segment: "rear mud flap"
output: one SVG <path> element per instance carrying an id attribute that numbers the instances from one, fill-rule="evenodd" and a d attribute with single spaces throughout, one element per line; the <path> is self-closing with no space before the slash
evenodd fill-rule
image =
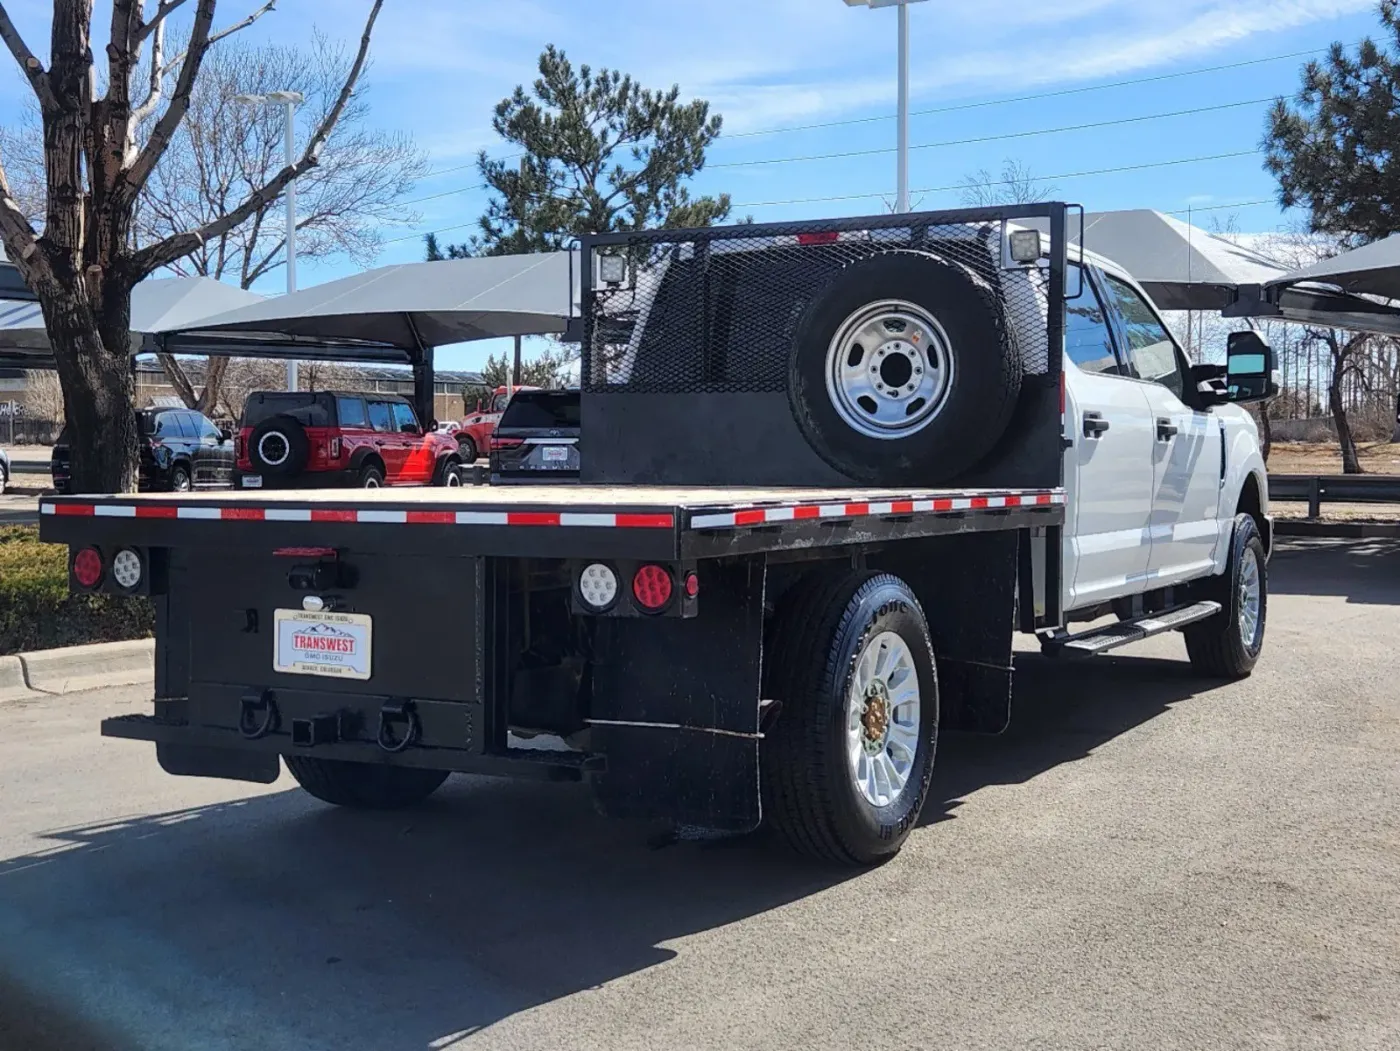
<path id="1" fill-rule="evenodd" d="M 158 743 L 156 747 L 158 761 L 163 770 L 172 775 L 206 777 L 270 784 L 277 780 L 280 773 L 280 758 L 274 753 L 193 745 Z"/>
<path id="2" fill-rule="evenodd" d="M 759 559 L 738 564 L 705 566 L 700 581 L 699 614 L 696 618 L 618 619 L 606 621 L 609 639 L 594 672 L 593 749 L 606 755 L 608 772 L 594 780 L 596 804 L 608 816 L 671 820 L 678 824 L 731 832 L 751 831 L 760 824 L 759 769 L 759 709 L 765 568 Z"/>

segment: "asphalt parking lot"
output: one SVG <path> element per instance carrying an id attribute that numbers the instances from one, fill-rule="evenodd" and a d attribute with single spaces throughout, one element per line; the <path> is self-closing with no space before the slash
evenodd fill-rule
<path id="1" fill-rule="evenodd" d="M 1292 542 L 1274 559 L 1267 652 L 1252 679 L 1223 687 L 1192 676 L 1175 635 L 1081 665 L 1053 665 L 1030 653 L 1020 663 L 1014 729 L 1000 738 L 945 737 L 925 823 L 896 860 L 869 873 L 814 867 L 747 840 L 661 845 L 652 829 L 596 819 L 581 788 L 458 779 L 418 811 L 367 815 L 336 811 L 306 798 L 286 779 L 268 788 L 166 777 L 147 746 L 98 738 L 98 717 L 139 707 L 148 690 L 116 691 L 0 706 L 0 1048 L 303 1049 L 554 1048 L 973 1049 L 1397 1049 L 1400 1032 L 1400 544 Z"/>

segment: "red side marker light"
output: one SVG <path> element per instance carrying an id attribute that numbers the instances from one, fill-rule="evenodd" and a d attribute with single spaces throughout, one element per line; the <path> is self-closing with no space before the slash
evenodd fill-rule
<path id="1" fill-rule="evenodd" d="M 78 584 L 84 588 L 91 589 L 97 586 L 101 580 L 103 572 L 103 564 L 99 552 L 94 548 L 89 547 L 79 550 L 75 555 L 73 561 L 73 575 Z"/>
<path id="2" fill-rule="evenodd" d="M 839 231 L 827 231 L 823 232 L 801 233 L 796 236 L 798 244 L 804 246 L 836 243 L 839 239 Z"/>
<path id="3" fill-rule="evenodd" d="M 634 596 L 641 607 L 652 612 L 658 611 L 665 607 L 670 600 L 673 586 L 670 574 L 664 567 L 652 563 L 640 567 L 635 573 L 632 586 Z"/>
<path id="4" fill-rule="evenodd" d="M 698 575 L 693 571 L 686 574 L 684 582 L 684 587 L 686 595 L 691 598 L 695 598 L 698 594 L 699 588 Z"/>

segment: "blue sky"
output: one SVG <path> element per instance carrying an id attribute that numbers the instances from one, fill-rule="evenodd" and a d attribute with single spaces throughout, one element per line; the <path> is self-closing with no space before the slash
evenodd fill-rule
<path id="1" fill-rule="evenodd" d="M 368 94 L 374 123 L 410 131 L 430 154 L 432 170 L 404 209 L 419 220 L 390 232 L 380 263 L 408 262 L 422 257 L 421 232 L 438 229 L 448 239 L 466 234 L 485 203 L 478 179 L 471 163 L 478 148 L 506 154 L 489 127 L 492 106 L 518 83 L 532 80 L 539 51 L 554 42 L 576 62 L 629 71 L 645 86 L 680 85 L 684 96 L 708 98 L 726 127 L 694 189 L 732 194 L 736 213 L 762 220 L 880 212 L 893 194 L 894 102 L 895 12 L 848 7 L 839 0 L 707 0 L 703 3 L 658 3 L 654 0 L 387 0 L 375 37 Z M 1261 136 L 1265 99 L 1296 90 L 1302 56 L 1129 85 L 1016 101 L 1004 100 L 1262 59 L 1354 41 L 1375 30 L 1374 0 L 1057 0 L 1049 3 L 997 0 L 958 3 L 930 0 L 911 7 L 913 111 L 910 136 L 915 148 L 910 158 L 913 189 L 956 186 L 966 174 L 1013 157 L 1047 180 L 1060 196 L 1091 208 L 1215 209 L 1194 215 L 1200 226 L 1233 215 L 1242 231 L 1271 231 L 1286 220 L 1272 204 L 1219 208 L 1272 198 L 1273 184 L 1254 155 L 1079 177 L 1070 174 L 1255 150 Z M 313 28 L 356 38 L 369 0 L 283 0 L 247 34 L 284 40 L 308 35 Z M 48 2 L 13 0 L 8 5 L 35 52 L 46 54 Z M 1097 128 L 979 142 L 965 140 L 1223 106 L 1198 112 Z M 0 121 L 13 121 L 26 86 L 15 76 L 1 79 Z M 472 367 L 492 347 L 481 344 L 439 352 L 440 367 Z M 299 268 L 303 286 L 344 275 L 349 264 L 329 262 Z M 958 204 L 958 191 L 914 193 L 914 206 L 936 208 Z M 255 7 L 253 0 L 219 0 L 219 24 Z M 747 163 L 813 155 L 883 150 L 891 152 L 829 160 Z M 780 133 L 761 132 L 838 121 L 861 122 Z"/>

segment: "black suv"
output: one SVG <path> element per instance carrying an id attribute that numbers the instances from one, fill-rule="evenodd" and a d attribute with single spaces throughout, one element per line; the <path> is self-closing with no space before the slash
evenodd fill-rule
<path id="1" fill-rule="evenodd" d="M 581 398 L 579 390 L 532 390 L 516 390 L 490 438 L 490 458 L 491 480 L 493 484 L 536 480 L 553 482 L 577 481 L 580 469 Z"/>
<path id="2" fill-rule="evenodd" d="M 199 412 L 187 409 L 153 408 L 137 411 L 139 459 L 138 487 L 140 491 L 163 491 L 184 492 L 192 489 L 225 488 L 231 485 L 234 462 L 234 448 L 229 432 L 220 429 Z M 51 456 L 52 487 L 60 494 L 69 492 L 71 483 L 69 438 L 66 427 L 60 434 Z"/>

